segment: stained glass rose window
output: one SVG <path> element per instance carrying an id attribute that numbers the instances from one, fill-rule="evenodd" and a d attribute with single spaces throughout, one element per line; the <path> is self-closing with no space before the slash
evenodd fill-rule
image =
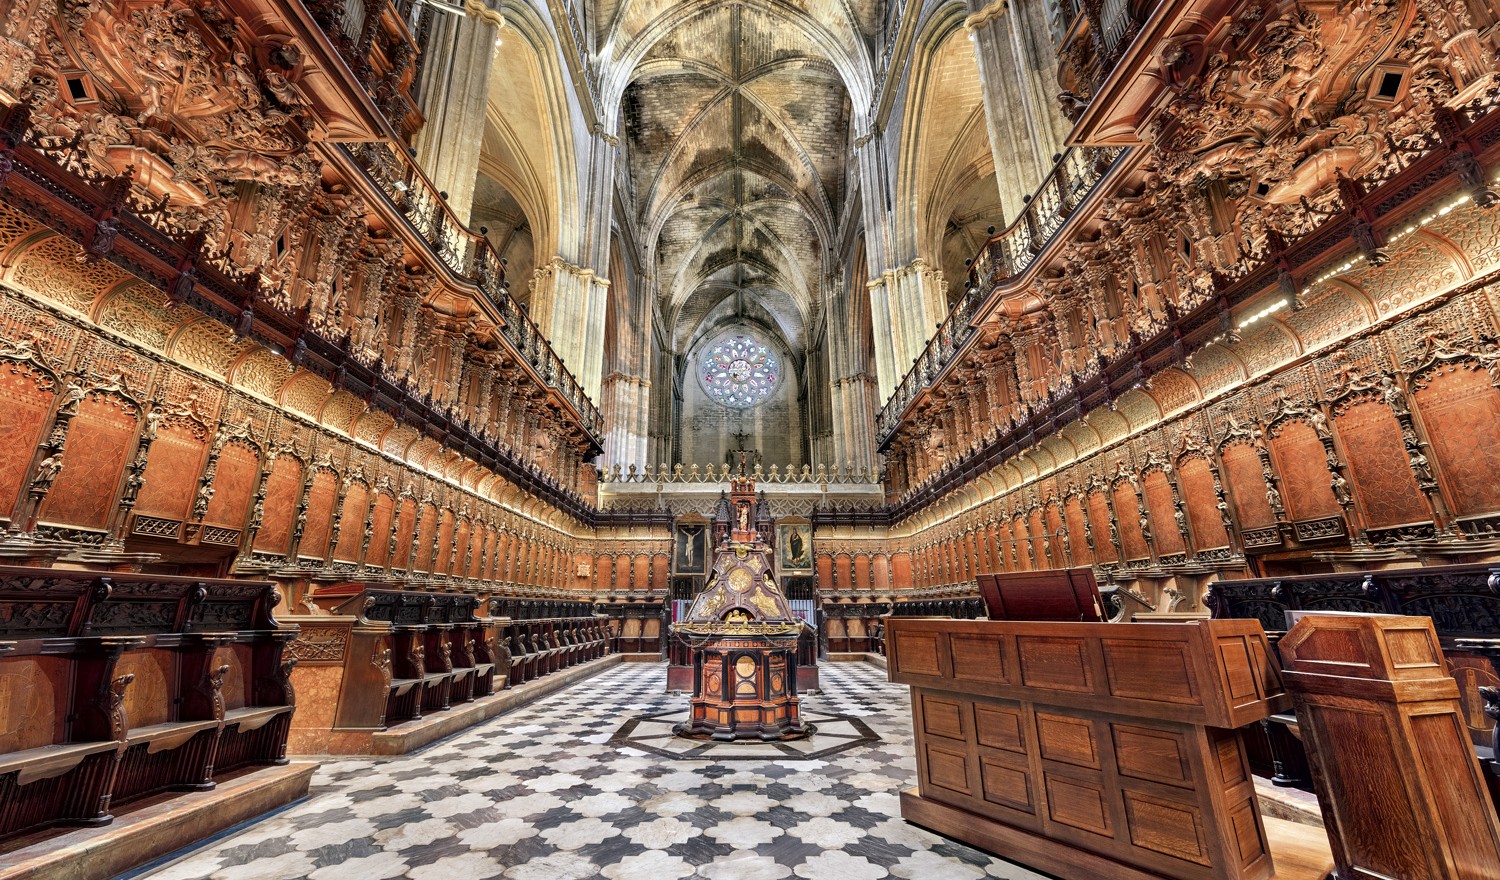
<path id="1" fill-rule="evenodd" d="M 773 392 L 780 373 L 779 364 L 775 356 L 765 344 L 747 335 L 737 335 L 720 341 L 704 354 L 700 377 L 702 384 L 709 396 L 723 405 L 734 408 L 749 408 L 761 403 Z"/>

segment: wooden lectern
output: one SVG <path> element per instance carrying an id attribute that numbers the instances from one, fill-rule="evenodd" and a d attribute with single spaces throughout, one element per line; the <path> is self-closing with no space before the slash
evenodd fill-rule
<path id="1" fill-rule="evenodd" d="M 1261 880 L 1272 875 L 1272 862 L 1238 728 L 1290 708 L 1261 627 L 1256 621 L 1227 620 L 1166 624 L 1137 624 L 964 621 L 892 617 L 886 626 L 890 680 L 911 685 L 919 786 L 902 794 L 903 818 L 1067 880 L 1156 880 Z"/>
<path id="2" fill-rule="evenodd" d="M 1293 696 L 1340 880 L 1500 880 L 1500 831 L 1460 713 L 1458 684 L 1445 668 L 1440 644 L 1430 617 L 1334 614 L 1305 616 L 1278 644 L 1288 690 Z"/>

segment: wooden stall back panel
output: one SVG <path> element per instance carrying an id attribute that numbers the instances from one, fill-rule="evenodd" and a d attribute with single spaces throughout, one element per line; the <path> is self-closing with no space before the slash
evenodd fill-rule
<path id="1" fill-rule="evenodd" d="M 387 692 L 390 680 L 390 660 L 394 642 L 390 635 L 366 630 L 356 630 L 350 633 L 342 676 L 339 685 L 338 712 L 334 724 L 336 729 L 365 730 L 382 727 L 386 722 Z"/>
<path id="2" fill-rule="evenodd" d="M 1262 477 L 1261 463 L 1257 452 L 1253 446 L 1243 443 L 1233 443 L 1223 447 L 1221 454 L 1226 490 L 1232 500 L 1237 521 L 1241 529 L 1253 529 L 1267 527 L 1275 523 L 1275 517 L 1266 494 L 1266 485 Z"/>
<path id="3" fill-rule="evenodd" d="M 1195 545 L 1198 550 L 1222 548 L 1230 545 L 1229 535 L 1225 529 L 1222 516 L 1217 508 L 1217 499 L 1213 487 L 1213 480 L 1208 461 L 1201 458 L 1189 458 L 1178 467 L 1178 480 Z"/>
<path id="4" fill-rule="evenodd" d="M 171 419 L 158 429 L 158 435 L 151 445 L 135 510 L 137 514 L 182 522 L 187 519 L 198 485 L 198 481 L 207 452 L 206 438 L 200 425 L 181 419 Z"/>
<path id="5" fill-rule="evenodd" d="M 431 570 L 433 558 L 433 540 L 439 526 L 437 509 L 431 504 L 425 502 L 421 508 L 420 524 L 416 535 L 415 552 L 408 570 L 426 572 Z"/>
<path id="6" fill-rule="evenodd" d="M 1128 482 L 1121 482 L 1114 487 L 1113 494 L 1115 512 L 1118 518 L 1118 529 L 1125 561 L 1145 559 L 1150 556 L 1150 549 L 1147 544 L 1140 526 L 1140 510 L 1135 492 Z"/>
<path id="7" fill-rule="evenodd" d="M 342 505 L 341 526 L 338 543 L 333 552 L 333 559 L 348 562 L 358 562 L 360 548 L 363 538 L 363 528 L 369 501 L 369 491 L 363 483 L 355 482 L 350 484 L 345 494 Z"/>
<path id="8" fill-rule="evenodd" d="M 1031 539 L 1032 551 L 1032 557 L 1035 561 L 1038 568 L 1047 567 L 1051 564 L 1048 560 L 1047 549 L 1048 542 L 1045 536 L 1045 529 L 1040 509 L 1032 509 L 1027 516 L 1027 530 Z"/>
<path id="9" fill-rule="evenodd" d="M 1064 543 L 1062 539 L 1062 535 L 1064 528 L 1063 518 L 1056 503 L 1047 505 L 1045 512 L 1045 521 L 1051 540 L 1050 560 L 1053 568 L 1066 568 L 1069 563 L 1064 554 Z"/>
<path id="10" fill-rule="evenodd" d="M 1378 401 L 1364 401 L 1353 405 L 1336 417 L 1335 423 L 1351 473 L 1362 512 L 1369 527 L 1378 528 L 1430 521 L 1431 513 L 1412 474 L 1399 425 L 1388 406 Z"/>
<path id="11" fill-rule="evenodd" d="M 322 469 L 315 473 L 308 495 L 305 531 L 298 549 L 298 556 L 310 558 L 321 558 L 326 555 L 331 532 L 331 520 L 337 496 L 339 478 L 333 471 Z"/>
<path id="12" fill-rule="evenodd" d="M 256 535 L 254 549 L 265 552 L 284 555 L 290 549 L 291 535 L 295 520 L 303 476 L 303 465 L 289 455 L 280 455 L 275 459 L 267 484 L 262 526 Z"/>
<path id="13" fill-rule="evenodd" d="M 203 521 L 207 524 L 237 530 L 244 526 L 255 491 L 259 470 L 259 461 L 255 451 L 239 443 L 230 443 L 222 449 L 213 483 L 214 493 L 210 501 Z"/>
<path id="14" fill-rule="evenodd" d="M 373 567 L 383 567 L 390 558 L 390 537 L 393 526 L 392 522 L 395 511 L 395 499 L 389 494 L 382 492 L 375 495 L 374 511 L 372 516 L 371 539 L 366 557 L 366 564 Z"/>
<path id="15" fill-rule="evenodd" d="M 410 567 L 414 550 L 414 533 L 416 525 L 417 502 L 411 498 L 402 498 L 396 523 L 396 531 L 397 535 L 395 555 L 391 565 L 395 568 L 406 570 Z"/>
<path id="16" fill-rule="evenodd" d="M 46 523 L 98 530 L 106 527 L 115 508 L 116 491 L 126 463 L 133 450 L 138 420 L 132 406 L 117 398 L 96 393 L 81 402 L 69 428 L 63 459 L 63 467 L 46 498 L 39 515 L 39 520 Z"/>
<path id="17" fill-rule="evenodd" d="M 1090 551 L 1086 537 L 1089 531 L 1085 524 L 1085 514 L 1079 496 L 1072 496 L 1067 500 L 1065 508 L 1066 527 L 1069 533 L 1071 550 L 1073 559 L 1071 564 L 1080 566 L 1092 564 L 1094 560 L 1093 555 Z"/>
<path id="18" fill-rule="evenodd" d="M 133 651 L 123 654 L 116 668 L 116 676 L 135 675 L 134 681 L 126 688 L 124 704 L 130 729 L 139 729 L 173 720 L 170 715 L 175 690 L 173 658 L 168 650 Z"/>
<path id="19" fill-rule="evenodd" d="M 910 588 L 913 584 L 912 560 L 909 553 L 899 553 L 892 558 L 892 567 L 895 581 L 889 586 L 894 589 Z"/>
<path id="20" fill-rule="evenodd" d="M 1031 533 L 1024 516 L 1018 516 L 1012 522 L 1011 529 L 1014 540 L 1014 553 L 1017 570 L 1028 571 L 1036 568 L 1031 553 Z"/>
<path id="21" fill-rule="evenodd" d="M 462 570 L 463 577 L 476 578 L 481 577 L 481 563 L 490 538 L 488 531 L 483 525 L 476 527 L 471 526 L 466 540 L 461 540 L 460 545 L 467 554 L 467 564 Z M 471 546 L 472 552 L 467 551 Z"/>
<path id="22" fill-rule="evenodd" d="M 431 570 L 435 573 L 447 573 L 451 567 L 455 522 L 454 513 L 450 510 L 444 509 L 442 513 L 441 524 L 438 534 L 438 553 L 436 561 Z"/>
<path id="23" fill-rule="evenodd" d="M 225 676 L 222 692 L 226 711 L 253 705 L 252 691 L 254 667 L 254 647 L 246 644 L 234 644 L 219 653 L 215 663 L 230 666 Z"/>
<path id="24" fill-rule="evenodd" d="M 64 741 L 65 720 L 59 707 L 67 706 L 71 663 L 67 658 L 51 656 L 29 656 L 0 659 L 0 754 L 25 750 Z"/>
<path id="25" fill-rule="evenodd" d="M 51 378 L 32 366 L 11 362 L 0 362 L 0 437 L 6 438 L 6 442 L 0 445 L 0 518 L 10 518 L 20 498 L 26 475 L 33 458 L 54 399 Z"/>
<path id="26" fill-rule="evenodd" d="M 465 575 L 465 562 L 471 538 L 471 526 L 468 518 L 457 522 L 453 530 L 453 538 L 455 549 L 445 568 L 451 575 L 461 577 Z"/>
<path id="27" fill-rule="evenodd" d="M 1155 546 L 1158 554 L 1179 554 L 1186 551 L 1175 517 L 1175 508 L 1171 486 L 1166 475 L 1160 471 L 1151 471 L 1143 481 L 1144 494 L 1152 527 Z"/>
<path id="28" fill-rule="evenodd" d="M 1110 523 L 1113 517 L 1109 507 L 1108 498 L 1101 492 L 1094 492 L 1089 495 L 1089 515 L 1095 546 L 1096 562 L 1118 562 L 1116 549 L 1110 538 Z"/>
<path id="29" fill-rule="evenodd" d="M 1291 422 L 1283 425 L 1279 434 L 1270 440 L 1270 449 L 1280 477 L 1282 494 L 1290 517 L 1295 520 L 1307 520 L 1338 516 L 1341 510 L 1332 490 L 1323 446 L 1312 427 L 1302 422 Z"/>
<path id="30" fill-rule="evenodd" d="M 1500 438 L 1500 391 L 1491 386 L 1485 372 L 1452 365 L 1430 376 L 1415 397 L 1435 458 L 1441 469 L 1444 486 L 1453 502 L 1456 514 L 1463 516 L 1500 511 L 1500 444 L 1475 442 L 1475 438 Z"/>

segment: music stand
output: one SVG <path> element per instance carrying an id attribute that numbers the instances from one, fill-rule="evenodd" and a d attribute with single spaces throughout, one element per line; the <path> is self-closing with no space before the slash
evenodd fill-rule
<path id="1" fill-rule="evenodd" d="M 1091 568 L 1082 568 L 986 574 L 977 575 L 978 585 L 991 620 L 1034 621 L 1101 622 L 1105 619 L 1100 593 Z"/>

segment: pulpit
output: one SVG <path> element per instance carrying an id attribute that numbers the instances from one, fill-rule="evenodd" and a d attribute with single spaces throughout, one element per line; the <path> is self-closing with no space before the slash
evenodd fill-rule
<path id="1" fill-rule="evenodd" d="M 799 641 L 806 626 L 792 611 L 773 574 L 772 550 L 756 526 L 754 482 L 741 476 L 732 481 L 734 507 L 727 533 L 717 546 L 709 583 L 696 598 L 687 616 L 673 627 L 673 633 L 691 647 L 693 688 L 689 718 L 674 729 L 677 735 L 726 741 L 756 739 L 769 741 L 804 737 L 813 731 L 800 717 L 797 681 Z"/>

